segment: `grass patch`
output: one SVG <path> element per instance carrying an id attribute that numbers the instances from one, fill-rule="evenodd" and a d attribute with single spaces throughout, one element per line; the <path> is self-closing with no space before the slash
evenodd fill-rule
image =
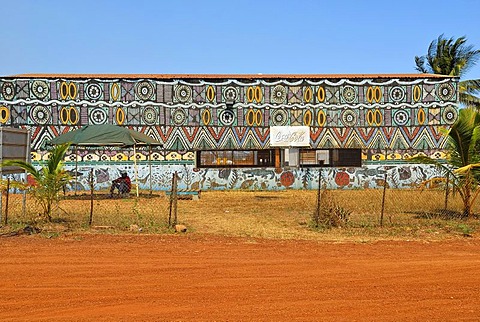
<path id="1" fill-rule="evenodd" d="M 329 229 L 313 229 L 310 223 L 316 206 L 316 191 L 289 190 L 281 191 L 203 191 L 200 200 L 178 200 L 177 207 L 178 223 L 186 225 L 190 234 L 208 234 L 257 238 L 326 240 L 341 241 L 345 240 L 366 241 L 386 239 L 392 240 L 435 240 L 470 237 L 475 235 L 480 226 L 479 220 L 466 220 L 454 215 L 461 212 L 461 201 L 454 198 L 449 199 L 449 207 L 446 211 L 438 208 L 444 203 L 444 194 L 440 191 L 421 191 L 413 190 L 387 190 L 383 227 L 379 223 L 382 195 L 382 190 L 335 190 L 329 191 L 338 206 L 349 211 L 348 222 Z M 46 222 L 38 218 L 39 210 L 28 196 L 24 211 L 20 195 L 11 195 L 9 203 L 9 223 L 0 227 L 0 234 L 16 231 L 28 225 L 38 227 L 45 236 L 52 238 L 65 233 L 83 233 L 87 232 L 115 234 L 130 233 L 155 234 L 168 234 L 174 232 L 168 225 L 170 199 L 160 192 L 122 199 L 110 199 L 105 197 L 106 192 L 95 192 L 93 204 L 93 227 L 108 227 L 108 229 L 94 229 L 87 224 L 90 213 L 90 196 L 86 194 L 76 196 L 68 195 L 60 203 L 60 208 L 54 213 L 52 222 Z M 473 209 L 478 214 L 480 209 Z"/>

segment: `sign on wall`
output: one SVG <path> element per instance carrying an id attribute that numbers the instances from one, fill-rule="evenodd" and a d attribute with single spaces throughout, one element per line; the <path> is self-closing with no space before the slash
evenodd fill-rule
<path id="1" fill-rule="evenodd" d="M 275 147 L 310 147 L 310 126 L 270 126 L 270 146 Z"/>
<path id="2" fill-rule="evenodd" d="M 0 163 L 6 160 L 20 160 L 26 162 L 30 162 L 30 137 L 29 133 L 26 129 L 12 128 L 8 128 L 0 127 Z M 19 173 L 23 173 L 24 170 L 17 167 L 9 166 L 0 168 L 0 174 Z"/>

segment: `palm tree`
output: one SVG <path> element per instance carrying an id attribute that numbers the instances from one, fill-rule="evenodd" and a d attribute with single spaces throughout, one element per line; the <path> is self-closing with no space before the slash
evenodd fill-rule
<path id="1" fill-rule="evenodd" d="M 430 43 L 427 55 L 423 56 L 415 56 L 416 70 L 423 73 L 429 73 L 453 76 L 462 78 L 465 73 L 474 66 L 480 58 L 480 50 L 474 49 L 474 46 L 466 44 L 467 40 L 465 36 L 456 39 L 452 38 L 446 39 L 443 34 Z M 459 98 L 460 102 L 468 106 L 473 106 L 480 110 L 480 97 L 476 96 L 480 93 L 480 79 L 473 80 L 465 80 L 459 82 Z"/>
<path id="2" fill-rule="evenodd" d="M 42 207 L 44 216 L 51 222 L 53 207 L 58 204 L 58 198 L 59 192 L 63 190 L 64 186 L 70 182 L 71 178 L 64 168 L 63 160 L 66 152 L 69 147 L 69 144 L 64 144 L 62 145 L 58 145 L 50 151 L 50 155 L 48 161 L 43 165 L 41 169 L 37 169 L 31 164 L 27 162 L 19 160 L 7 160 L 2 163 L 2 166 L 16 166 L 24 170 L 33 177 L 35 182 L 33 187 L 29 191 Z"/>
<path id="3" fill-rule="evenodd" d="M 446 165 L 436 160 L 426 156 L 417 156 L 410 159 L 410 161 L 434 165 L 442 169 L 446 176 L 453 179 L 453 183 L 461 197 L 463 204 L 463 216 L 470 218 L 473 216 L 472 207 L 480 192 L 480 112 L 471 108 L 466 108 L 460 110 L 458 119 L 447 133 L 448 136 L 447 141 L 448 155 Z"/>

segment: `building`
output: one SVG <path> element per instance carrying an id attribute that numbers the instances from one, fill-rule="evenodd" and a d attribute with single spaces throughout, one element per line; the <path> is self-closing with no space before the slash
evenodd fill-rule
<path id="1" fill-rule="evenodd" d="M 121 168 L 133 173 L 133 160 L 137 159 L 139 184 L 147 188 L 150 181 L 154 189 L 169 190 L 172 173 L 179 172 L 179 187 L 189 189 L 312 189 L 317 187 L 321 170 L 322 183 L 331 188 L 375 188 L 381 186 L 387 171 L 390 186 L 401 188 L 409 187 L 438 173 L 430 166 L 410 164 L 405 159 L 420 152 L 439 159 L 444 158 L 445 137 L 441 133 L 441 128 L 447 128 L 456 121 L 458 110 L 458 79 L 454 77 L 428 74 L 349 75 L 85 75 L 25 74 L 0 77 L 0 126 L 27 128 L 31 133 L 33 162 L 48 158 L 47 145 L 49 140 L 67 131 L 91 124 L 114 124 L 140 131 L 162 142 L 165 146 L 150 153 L 146 151 L 117 150 L 108 148 L 73 152 L 67 158 L 67 168 L 72 169 L 76 158 L 78 163 L 77 177 L 80 188 L 88 189 L 87 179 L 90 169 L 94 168 L 97 187 L 107 186 Z"/>

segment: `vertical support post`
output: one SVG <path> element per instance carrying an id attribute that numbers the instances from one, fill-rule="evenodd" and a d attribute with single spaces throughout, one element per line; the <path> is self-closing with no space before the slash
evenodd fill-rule
<path id="1" fill-rule="evenodd" d="M 77 193 L 77 180 L 78 174 L 78 145 L 75 145 L 75 178 L 75 185 L 74 194 L 76 197 Z"/>
<path id="2" fill-rule="evenodd" d="M 448 205 L 449 189 L 449 185 L 450 173 L 447 173 L 446 183 L 445 188 L 445 196 L 444 207 L 444 211 L 447 211 Z"/>
<path id="3" fill-rule="evenodd" d="M 7 225 L 8 223 L 8 216 L 9 202 L 9 198 L 10 182 L 10 178 L 8 178 L 7 181 L 6 194 L 6 198 L 5 213 L 4 224 Z"/>
<path id="4" fill-rule="evenodd" d="M 152 148 L 150 144 L 149 146 L 149 155 L 148 159 L 149 163 L 149 187 L 150 191 L 149 192 L 151 197 L 153 188 L 152 185 L 152 169 L 151 160 Z"/>
<path id="5" fill-rule="evenodd" d="M 384 167 L 385 171 L 384 180 L 383 190 L 382 199 L 381 209 L 380 222 L 380 226 L 383 227 L 384 212 L 385 208 L 386 191 L 387 187 L 387 183 L 388 175 L 386 167 Z M 387 159 L 387 150 L 385 150 L 385 162 Z"/>
<path id="6" fill-rule="evenodd" d="M 135 174 L 136 192 L 136 196 L 138 199 L 139 195 L 138 178 L 138 170 L 136 158 L 136 145 L 133 146 L 134 150 L 134 156 L 133 154 L 134 160 L 134 168 Z"/>
<path id="7" fill-rule="evenodd" d="M 91 226 L 93 221 L 93 215 L 94 201 L 93 203 L 94 197 L 94 188 L 93 171 L 93 167 L 90 171 L 89 175 L 90 193 L 90 211 L 89 222 L 89 226 Z"/>
<path id="8" fill-rule="evenodd" d="M 177 190 L 177 182 L 178 176 L 177 171 L 175 171 L 174 176 L 174 196 L 174 203 L 173 201 L 174 207 L 174 220 L 173 224 L 176 225 L 178 221 L 177 218 L 177 203 L 178 199 Z"/>
<path id="9" fill-rule="evenodd" d="M 2 221 L 3 205 L 3 191 L 0 186 L 0 225 Z M 3 176 L 1 172 L 0 171 L 0 179 L 3 179 Z M 1 168 L 0 170 L 1 171 Z"/>
<path id="10" fill-rule="evenodd" d="M 281 149 L 277 148 L 275 150 L 275 163 L 274 161 L 275 168 L 280 168 L 281 164 L 281 157 L 280 150 Z"/>
<path id="11" fill-rule="evenodd" d="M 320 215 L 321 209 L 321 195 L 322 175 L 322 168 L 319 168 L 318 179 L 317 197 L 317 201 L 316 206 L 314 218 L 315 226 L 317 229 L 319 226 Z"/>
<path id="12" fill-rule="evenodd" d="M 24 188 L 22 191 L 22 215 L 24 219 L 26 216 L 26 191 Z M 23 180 L 24 184 L 26 181 L 25 177 Z"/>
<path id="13" fill-rule="evenodd" d="M 177 176 L 177 172 L 175 171 L 172 178 L 172 184 L 170 196 L 169 218 L 168 225 L 169 223 L 169 228 L 177 224 Z M 172 220 L 172 212 L 173 214 L 173 223 Z"/>

